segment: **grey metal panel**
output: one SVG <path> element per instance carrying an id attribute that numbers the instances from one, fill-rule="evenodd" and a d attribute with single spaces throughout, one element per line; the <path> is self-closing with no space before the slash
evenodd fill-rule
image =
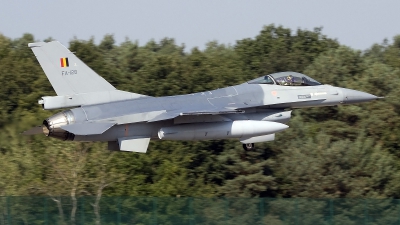
<path id="1" fill-rule="evenodd" d="M 104 104 L 88 106 L 83 106 L 84 110 L 87 112 L 89 120 L 99 120 L 108 118 L 117 117 L 128 115 L 133 115 L 142 113 L 146 113 L 154 111 L 170 111 L 171 109 L 170 107 L 166 108 L 163 105 L 170 103 L 177 99 L 166 98 L 168 97 L 161 98 L 142 98 L 133 100 L 114 102 L 108 104 Z"/>
<path id="2" fill-rule="evenodd" d="M 163 121 L 155 122 L 151 123 L 143 122 L 119 125 L 115 125 L 103 133 L 96 135 L 76 135 L 74 140 L 79 141 L 117 141 L 118 138 L 125 137 L 139 136 L 142 137 L 149 137 L 152 139 L 158 139 L 158 132 L 161 127 L 172 126 L 174 125 L 173 120 L 167 120 Z"/>
<path id="3" fill-rule="evenodd" d="M 236 90 L 237 90 L 239 94 L 237 96 L 233 96 L 234 102 L 236 104 L 230 104 L 229 107 L 238 109 L 243 108 L 247 108 L 252 107 L 259 106 L 263 105 L 264 96 L 264 92 L 261 86 L 259 85 L 249 84 L 245 83 L 245 84 L 234 86 Z"/>
<path id="4" fill-rule="evenodd" d="M 129 151 L 142 153 L 146 153 L 150 140 L 150 138 L 148 137 L 125 137 L 123 138 L 118 138 L 118 140 L 119 146 L 121 151 Z"/>
<path id="5" fill-rule="evenodd" d="M 62 129 L 67 131 L 76 135 L 88 135 L 101 134 L 103 133 L 110 128 L 116 124 L 114 123 L 82 123 L 80 124 L 73 124 L 62 126 L 61 127 Z"/>
<path id="6" fill-rule="evenodd" d="M 174 124 L 194 123 L 215 122 L 220 122 L 229 121 L 233 121 L 230 119 L 226 117 L 228 116 L 224 115 L 193 115 L 189 116 L 180 116 L 175 118 L 174 120 Z"/>
<path id="7" fill-rule="evenodd" d="M 344 98 L 344 103 L 346 104 L 350 104 L 366 102 L 377 99 L 378 97 L 374 95 L 367 93 L 355 90 L 343 88 L 341 88 Z"/>
<path id="8" fill-rule="evenodd" d="M 72 112 L 75 123 L 81 123 L 86 122 L 88 121 L 86 113 L 83 108 L 73 108 L 75 109 L 71 109 L 71 113 Z"/>
<path id="9" fill-rule="evenodd" d="M 88 120 L 93 120 L 93 121 L 130 115 L 130 118 L 134 121 L 139 122 L 140 114 L 155 111 L 167 111 L 162 115 L 157 115 L 152 118 L 143 118 L 143 121 L 148 121 L 152 122 L 167 119 L 172 119 L 179 115 L 219 114 L 238 113 L 240 112 L 233 110 L 239 106 L 231 107 L 230 102 L 238 100 L 244 103 L 246 99 L 250 99 L 251 95 L 249 89 L 236 86 L 233 87 L 220 89 L 214 91 L 197 93 L 188 95 L 183 95 L 171 97 L 143 98 L 109 103 L 105 104 L 91 105 L 82 107 L 88 116 Z M 263 93 L 261 88 L 256 86 L 258 98 L 257 102 L 262 102 L 263 98 Z M 242 98 L 233 95 L 234 94 L 241 94 L 237 89 L 241 90 L 245 90 L 249 93 L 244 93 Z M 214 102 L 215 105 L 210 104 L 210 96 L 214 97 L 211 99 L 220 99 Z M 233 96 L 229 102 L 225 102 L 227 95 Z M 251 105 L 240 105 L 240 107 L 244 108 L 244 106 L 249 107 Z M 254 104 L 251 106 L 259 106 Z"/>
<path id="10" fill-rule="evenodd" d="M 58 95 L 69 95 L 81 93 L 104 91 L 111 91 L 116 89 L 103 78 L 86 65 L 64 46 L 57 41 L 45 43 L 44 42 L 36 43 L 32 43 L 28 45 L 32 50 L 37 58 L 45 73 L 57 94 Z M 63 58 L 68 58 L 68 66 L 62 68 L 60 61 Z"/>
<path id="11" fill-rule="evenodd" d="M 215 107 L 219 107 L 228 106 L 234 104 L 234 99 L 233 97 L 238 95 L 238 93 L 235 87 L 226 87 L 228 88 L 218 89 L 214 91 L 209 91 L 210 95 L 208 96 L 207 97 L 208 102 Z"/>
<path id="12" fill-rule="evenodd" d="M 44 109 L 56 109 L 63 108 L 80 106 L 85 105 L 89 105 L 107 103 L 114 101 L 129 100 L 129 99 L 142 98 L 146 97 L 147 98 L 151 98 L 151 97 L 123 91 L 117 90 L 112 91 L 94 92 L 69 95 L 59 96 L 44 96 L 39 102 L 39 104 L 42 104 Z"/>
<path id="13" fill-rule="evenodd" d="M 174 119 L 179 117 L 186 116 L 192 116 L 211 115 L 222 115 L 229 114 L 244 113 L 244 111 L 237 110 L 233 110 L 220 108 L 216 108 L 216 109 L 204 111 L 197 111 L 181 112 L 185 110 L 179 111 L 166 112 L 157 116 L 150 120 L 147 121 L 150 122 L 154 122 L 164 120 Z M 216 120 L 219 121 L 221 120 Z"/>
<path id="14" fill-rule="evenodd" d="M 150 122 L 154 122 L 156 121 L 169 119 L 169 115 L 164 115 L 165 111 L 166 110 L 163 110 L 159 111 L 154 111 L 139 113 L 132 114 L 116 117 L 109 118 L 102 120 L 98 120 L 96 121 L 110 122 L 114 122 L 118 124 L 126 124 L 131 123 L 146 122 L 144 121 Z"/>
<path id="15" fill-rule="evenodd" d="M 265 121 L 269 121 L 282 123 L 286 123 L 290 120 L 291 116 L 291 111 L 284 111 L 281 109 L 271 109 L 263 110 L 257 109 L 257 111 L 255 112 L 246 113 L 242 114 L 226 115 L 225 117 L 229 118 L 232 120 L 250 120 Z"/>
<path id="16" fill-rule="evenodd" d="M 317 86 L 294 86 L 296 87 L 289 86 L 267 85 L 260 85 L 264 92 L 264 100 L 263 105 L 274 105 L 286 103 L 292 103 L 312 101 L 319 100 L 326 100 L 327 96 L 327 86 L 323 85 Z"/>
<path id="17" fill-rule="evenodd" d="M 179 116 L 179 112 L 163 112 L 163 113 L 158 115 L 151 119 L 147 120 L 147 122 L 157 122 L 157 121 L 173 119 Z"/>

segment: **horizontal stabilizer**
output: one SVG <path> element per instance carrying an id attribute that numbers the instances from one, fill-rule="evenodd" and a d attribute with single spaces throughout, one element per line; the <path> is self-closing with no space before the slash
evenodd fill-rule
<path id="1" fill-rule="evenodd" d="M 74 124 L 63 126 L 60 128 L 76 135 L 89 135 L 102 134 L 116 124 L 114 123 L 82 123 L 78 124 Z"/>
<path id="2" fill-rule="evenodd" d="M 43 129 L 42 126 L 36 126 L 38 127 L 34 127 L 28 130 L 21 133 L 23 135 L 28 135 L 26 136 L 31 135 L 41 134 L 43 133 Z"/>

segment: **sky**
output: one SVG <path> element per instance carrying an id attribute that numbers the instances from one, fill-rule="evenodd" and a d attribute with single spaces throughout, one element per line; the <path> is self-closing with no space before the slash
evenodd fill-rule
<path id="1" fill-rule="evenodd" d="M 144 0 L 68 0 L 36 1 L 20 0 L 16 1 L 0 0 L 0 33 L 10 38 L 19 38 L 25 33 L 32 33 L 37 41 L 51 37 L 67 45 L 69 41 L 75 38 L 86 40 L 93 37 L 98 44 L 106 34 L 113 34 L 118 44 L 128 38 L 133 41 L 138 41 L 140 45 L 144 45 L 151 39 L 158 41 L 166 37 L 175 39 L 178 45 L 184 44 L 187 50 L 197 46 L 203 50 L 207 42 L 214 41 L 224 44 L 234 45 L 236 41 L 246 38 L 254 38 L 261 30 L 263 26 L 271 24 L 280 25 L 291 30 L 302 29 L 312 30 L 316 27 L 323 27 L 322 33 L 331 38 L 337 39 L 340 43 L 351 47 L 355 49 L 364 50 L 376 43 L 381 43 L 386 37 L 390 42 L 394 36 L 400 34 L 400 12 L 400 0 L 311 0 L 304 1 L 294 0 L 246 0 L 203 0 L 199 1 L 189 0 L 170 0 L 166 1 Z"/>

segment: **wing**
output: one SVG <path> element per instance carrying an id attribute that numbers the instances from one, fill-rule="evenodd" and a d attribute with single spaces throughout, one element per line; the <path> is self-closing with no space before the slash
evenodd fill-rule
<path id="1" fill-rule="evenodd" d="M 161 114 L 147 121 L 148 122 L 153 122 L 171 119 L 173 119 L 179 116 L 184 116 L 203 115 L 216 115 L 229 114 L 244 113 L 244 111 L 242 110 L 238 110 L 223 108 L 217 108 L 209 110 L 189 111 L 168 111 Z"/>

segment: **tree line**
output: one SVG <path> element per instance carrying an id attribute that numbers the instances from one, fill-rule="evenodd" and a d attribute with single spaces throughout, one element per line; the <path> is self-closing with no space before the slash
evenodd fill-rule
<path id="1" fill-rule="evenodd" d="M 385 98 L 378 101 L 355 105 L 294 110 L 287 130 L 277 134 L 275 142 L 259 143 L 256 151 L 244 151 L 237 140 L 224 140 L 193 142 L 165 141 L 151 141 L 147 154 L 106 151 L 106 143 L 85 143 L 63 142 L 40 135 L 29 137 L 20 136 L 20 132 L 36 125 L 40 125 L 42 120 L 58 111 L 44 111 L 36 102 L 40 97 L 56 95 L 31 50 L 27 47 L 28 43 L 38 41 L 30 34 L 25 34 L 20 38 L 12 39 L 0 34 L 0 179 L 0 196 L 41 195 L 50 196 L 54 202 L 59 201 L 58 196 L 70 196 L 72 205 L 76 204 L 76 196 L 96 196 L 93 201 L 94 207 L 102 196 L 123 196 L 284 197 L 336 198 L 340 197 L 361 198 L 400 198 L 400 106 L 400 36 L 393 37 L 393 41 L 384 41 L 363 51 L 354 50 L 323 34 L 321 27 L 313 30 L 292 30 L 281 26 L 269 25 L 264 27 L 256 37 L 239 40 L 233 45 L 225 45 L 215 41 L 207 43 L 204 51 L 197 48 L 186 50 L 184 45 L 178 45 L 171 37 L 156 41 L 152 40 L 143 45 L 131 40 L 116 44 L 112 35 L 105 35 L 98 45 L 93 38 L 88 40 L 72 39 L 68 46 L 77 56 L 118 89 L 153 96 L 177 95 L 209 90 L 242 83 L 265 74 L 284 71 L 294 71 L 303 73 L 325 84 L 360 90 Z"/>

